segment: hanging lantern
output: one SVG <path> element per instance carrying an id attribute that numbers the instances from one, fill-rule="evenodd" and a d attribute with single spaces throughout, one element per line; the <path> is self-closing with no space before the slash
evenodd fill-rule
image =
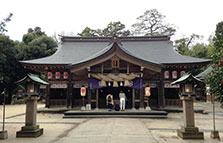
<path id="1" fill-rule="evenodd" d="M 63 75 L 64 79 L 67 79 L 68 77 L 68 72 L 64 72 Z"/>
<path id="2" fill-rule="evenodd" d="M 164 74 L 165 79 L 169 79 L 169 71 L 165 71 Z"/>
<path id="3" fill-rule="evenodd" d="M 60 72 L 56 72 L 56 76 L 55 74 L 56 79 L 60 79 Z"/>
<path id="4" fill-rule="evenodd" d="M 180 74 L 182 77 L 186 72 L 185 71 L 181 71 Z"/>
<path id="5" fill-rule="evenodd" d="M 177 71 L 172 71 L 172 78 L 175 79 L 177 78 Z"/>
<path id="6" fill-rule="evenodd" d="M 106 87 L 106 82 L 103 80 L 100 81 L 100 86 L 102 87 Z"/>
<path id="7" fill-rule="evenodd" d="M 116 81 L 113 82 L 113 87 L 118 87 L 118 82 Z"/>
<path id="8" fill-rule="evenodd" d="M 81 87 L 80 91 L 81 95 L 81 96 L 85 96 L 86 94 L 86 88 L 85 87 Z"/>
<path id="9" fill-rule="evenodd" d="M 52 72 L 48 72 L 47 75 L 48 79 L 52 79 Z"/>
<path id="10" fill-rule="evenodd" d="M 130 85 L 130 84 L 129 80 L 125 80 L 124 82 L 124 86 L 127 87 L 131 86 Z"/>
<path id="11" fill-rule="evenodd" d="M 145 96 L 150 96 L 151 94 L 151 88 L 150 87 L 146 87 L 145 90 Z"/>

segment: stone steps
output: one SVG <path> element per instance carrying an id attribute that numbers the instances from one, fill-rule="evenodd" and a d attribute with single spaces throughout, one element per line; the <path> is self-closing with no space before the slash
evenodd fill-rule
<path id="1" fill-rule="evenodd" d="M 133 111 L 129 110 L 123 111 L 114 111 L 100 110 L 82 111 L 74 111 L 70 110 L 70 111 L 65 112 L 63 118 L 167 118 L 168 113 L 165 111 L 153 111 L 155 110 L 149 111 Z"/>

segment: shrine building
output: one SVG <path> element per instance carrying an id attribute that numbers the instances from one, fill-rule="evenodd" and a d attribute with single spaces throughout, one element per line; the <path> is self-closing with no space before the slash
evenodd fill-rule
<path id="1" fill-rule="evenodd" d="M 84 99 L 85 104 L 90 104 L 92 109 L 97 108 L 106 108 L 106 95 L 110 93 L 113 96 L 115 104 L 119 104 L 119 93 L 122 89 L 126 95 L 128 100 L 126 103 L 127 109 L 136 109 L 145 108 L 147 102 L 149 97 L 149 106 L 159 108 L 167 106 L 181 106 L 182 104 L 179 98 L 179 85 L 172 86 L 170 83 L 182 76 L 184 74 L 196 68 L 200 68 L 209 64 L 210 60 L 191 57 L 181 55 L 174 50 L 173 43 L 168 36 L 134 37 L 119 37 L 115 36 L 111 37 L 73 37 L 61 36 L 61 42 L 57 50 L 53 55 L 43 58 L 25 61 L 21 61 L 25 68 L 47 74 L 47 81 L 49 84 L 46 88 L 46 107 L 62 106 L 70 108 L 74 108 L 82 106 L 82 99 L 79 88 L 84 87 L 87 89 L 87 93 Z M 151 95 L 146 98 L 144 89 L 149 86 L 151 90 Z"/>

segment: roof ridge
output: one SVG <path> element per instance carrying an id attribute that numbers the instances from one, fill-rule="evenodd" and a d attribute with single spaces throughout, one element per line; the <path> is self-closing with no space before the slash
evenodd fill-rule
<path id="1" fill-rule="evenodd" d="M 78 37 L 68 36 L 61 36 L 60 34 L 62 42 L 113 42 L 118 41 L 122 42 L 127 41 L 168 41 L 170 40 L 170 36 L 169 35 L 155 36 L 137 36 L 121 37 L 116 36 L 110 37 L 80 37 L 76 36 Z"/>

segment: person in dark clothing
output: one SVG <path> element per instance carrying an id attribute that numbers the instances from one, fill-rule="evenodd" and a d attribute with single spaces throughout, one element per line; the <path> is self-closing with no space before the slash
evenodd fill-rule
<path id="1" fill-rule="evenodd" d="M 114 104 L 113 97 L 113 95 L 112 94 L 108 94 L 106 97 L 106 104 L 109 110 L 110 111 L 111 111 Z"/>

